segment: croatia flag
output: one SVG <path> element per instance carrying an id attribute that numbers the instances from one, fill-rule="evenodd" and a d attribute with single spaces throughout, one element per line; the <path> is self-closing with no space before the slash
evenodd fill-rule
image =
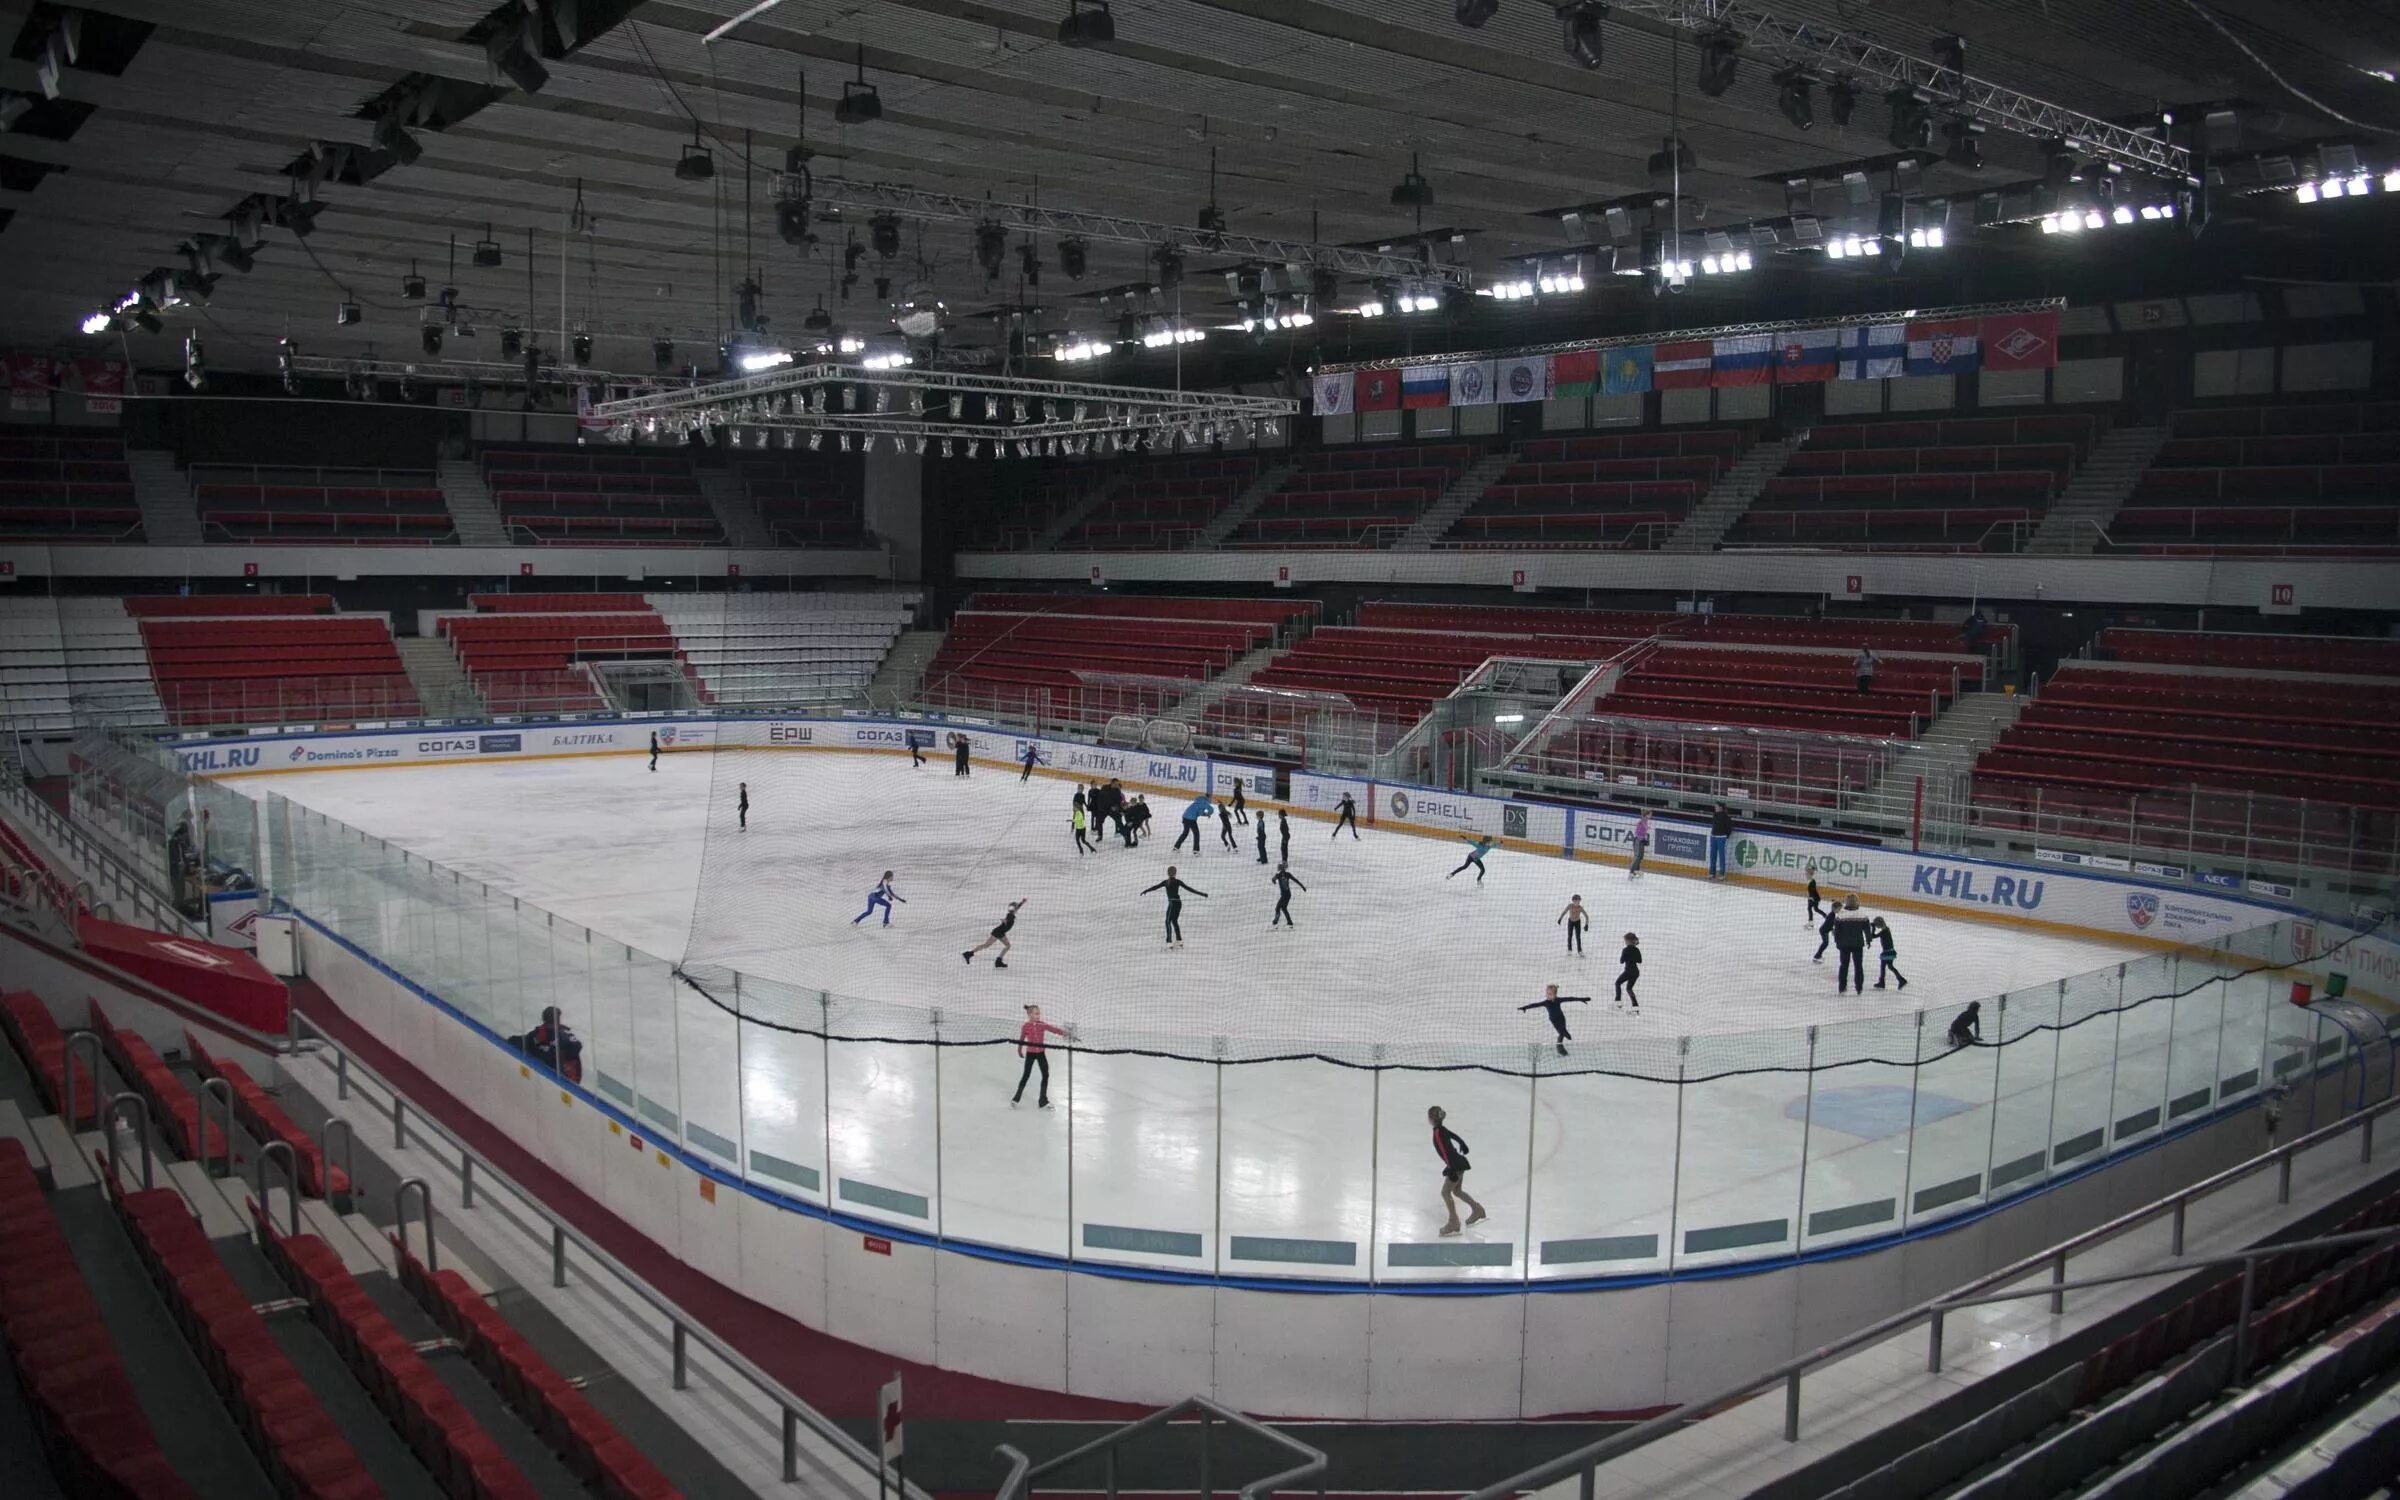
<path id="1" fill-rule="evenodd" d="M 1892 378 L 1903 375 L 1907 349 L 1907 324 L 1854 325 L 1840 331 L 1837 379 L 1847 380 Z"/>
<path id="2" fill-rule="evenodd" d="M 1401 405 L 1409 409 L 1440 408 L 1449 405 L 1450 369 L 1448 365 L 1418 365 L 1404 368 L 1401 372 Z"/>
<path id="3" fill-rule="evenodd" d="M 1705 387 L 1709 385 L 1714 355 L 1714 345 L 1709 339 L 1662 342 L 1655 345 L 1652 375 L 1653 387 L 1661 390 Z"/>
<path id="4" fill-rule="evenodd" d="M 1973 372 L 1980 364 L 1979 325 L 1977 319 L 1961 319 L 1912 322 L 1906 325 L 1907 340 L 1906 373 L 1913 376 Z"/>
<path id="5" fill-rule="evenodd" d="M 1775 379 L 1781 383 L 1801 383 L 1826 381 L 1834 378 L 1840 337 L 1839 331 L 1828 328 L 1789 332 L 1775 337 L 1776 344 Z"/>
<path id="6" fill-rule="evenodd" d="M 1718 338 L 1713 341 L 1713 363 L 1710 384 L 1719 387 L 1769 384 L 1773 374 L 1774 355 L 1769 334 L 1753 334 Z"/>

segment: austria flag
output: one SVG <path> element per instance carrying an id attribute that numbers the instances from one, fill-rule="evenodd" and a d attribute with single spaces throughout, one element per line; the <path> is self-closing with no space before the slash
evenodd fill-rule
<path id="1" fill-rule="evenodd" d="M 1664 342 L 1655 345 L 1652 375 L 1653 387 L 1660 390 L 1705 387 L 1710 384 L 1714 353 L 1713 341 L 1702 339 Z"/>
<path id="2" fill-rule="evenodd" d="M 1407 367 L 1401 371 L 1401 406 L 1410 409 L 1439 408 L 1449 405 L 1450 371 L 1448 365 L 1421 365 Z"/>

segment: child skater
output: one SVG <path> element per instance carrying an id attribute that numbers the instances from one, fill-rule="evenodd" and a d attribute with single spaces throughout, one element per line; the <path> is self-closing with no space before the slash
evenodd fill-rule
<path id="1" fill-rule="evenodd" d="M 868 893 L 866 908 L 853 921 L 854 926 L 872 914 L 880 907 L 883 912 L 882 925 L 887 927 L 891 924 L 892 904 L 896 900 L 906 905 L 905 898 L 899 898 L 892 885 L 894 871 L 886 870 L 877 885 Z"/>
<path id="2" fill-rule="evenodd" d="M 1244 777 L 1237 775 L 1234 781 L 1230 803 L 1233 818 L 1237 823 L 1248 825 L 1249 819 L 1244 794 Z"/>
<path id="3" fill-rule="evenodd" d="M 1615 982 L 1615 996 L 1618 1006 L 1629 1001 L 1636 1012 L 1640 1009 L 1636 990 L 1643 959 L 1636 934 L 1629 932 L 1624 935 L 1624 945 L 1620 954 L 1621 971 Z"/>
<path id="4" fill-rule="evenodd" d="M 1484 1208 L 1463 1189 L 1463 1177 L 1470 1168 L 1467 1142 L 1445 1127 L 1446 1112 L 1437 1105 L 1428 1109 L 1428 1119 L 1432 1127 L 1433 1145 L 1442 1166 L 1441 1196 L 1448 1220 L 1439 1232 L 1445 1236 L 1459 1234 L 1461 1227 L 1457 1212 L 1457 1203 L 1463 1201 L 1472 1211 L 1466 1222 L 1469 1227 L 1487 1217 Z"/>
<path id="5" fill-rule="evenodd" d="M 1485 873 L 1484 856 L 1500 841 L 1492 836 L 1478 836 L 1471 839 L 1461 840 L 1472 844 L 1470 853 L 1459 866 L 1450 871 L 1445 878 L 1451 878 L 1470 867 L 1476 869 L 1478 885 L 1482 882 Z"/>
<path id="6" fill-rule="evenodd" d="M 1174 950 L 1183 947 L 1183 937 L 1180 927 L 1181 898 L 1184 890 L 1205 898 L 1210 894 L 1179 880 L 1176 866 L 1170 866 L 1165 879 L 1141 892 L 1165 891 L 1167 898 L 1164 921 L 1166 945 Z"/>
<path id="7" fill-rule="evenodd" d="M 1350 830 L 1355 841 L 1359 839 L 1356 821 L 1356 804 L 1353 795 L 1345 792 L 1339 801 L 1337 823 L 1330 836 L 1336 839 L 1345 826 Z"/>
<path id="8" fill-rule="evenodd" d="M 1087 816 L 1083 795 L 1078 792 L 1072 806 L 1071 825 L 1079 856 L 1095 851 L 1095 847 L 1086 836 Z"/>
<path id="9" fill-rule="evenodd" d="M 1294 887 L 1304 891 L 1308 888 L 1298 878 L 1290 873 L 1287 866 L 1279 866 L 1270 879 L 1278 888 L 1279 894 L 1270 923 L 1271 929 L 1279 921 L 1286 926 L 1296 928 L 1296 924 L 1290 916 L 1289 906 L 1291 892 Z"/>
<path id="10" fill-rule="evenodd" d="M 1288 810 L 1281 808 L 1277 808 L 1277 819 L 1279 842 L 1278 859 L 1288 863 L 1290 838 L 1290 826 L 1288 820 Z"/>
<path id="11" fill-rule="evenodd" d="M 1020 784 L 1029 781 L 1031 772 L 1037 764 L 1046 763 L 1044 758 L 1040 755 L 1037 747 L 1029 742 L 1023 751 Z"/>
<path id="12" fill-rule="evenodd" d="M 1217 804 L 1217 811 L 1220 827 L 1220 837 L 1223 847 L 1238 853 L 1238 843 L 1235 837 L 1231 806 L 1224 801 Z"/>
<path id="13" fill-rule="evenodd" d="M 1813 924 L 1820 920 L 1825 913 L 1818 882 L 1818 865 L 1812 861 L 1807 867 L 1807 887 L 1806 894 L 1807 910 L 1806 923 Z"/>
<path id="14" fill-rule="evenodd" d="M 929 740 L 930 731 L 905 731 L 905 740 L 912 758 L 912 769 L 920 768 L 926 764 L 926 760 L 922 752 L 924 744 Z"/>
<path id="15" fill-rule="evenodd" d="M 1127 847 L 1137 847 L 1146 836 L 1148 826 L 1153 816 L 1145 795 L 1137 795 L 1129 809 L 1121 810 L 1119 814 L 1120 831 Z"/>
<path id="16" fill-rule="evenodd" d="M 648 752 L 649 757 L 648 768 L 650 772 L 655 773 L 660 752 L 660 745 L 658 733 L 654 730 L 649 733 Z"/>
<path id="17" fill-rule="evenodd" d="M 987 938 L 962 954 L 962 958 L 971 965 L 973 956 L 996 942 L 1001 950 L 994 964 L 995 968 L 1007 967 L 1006 959 L 1011 947 L 1009 935 L 1020 909 L 1025 903 L 1025 898 L 1020 898 L 1010 904 L 1002 922 L 994 927 Z"/>
<path id="18" fill-rule="evenodd" d="M 1046 1057 L 1045 1035 L 1069 1036 L 1068 1031 L 1043 1021 L 1039 1005 L 1029 1004 L 1024 1007 L 1027 1019 L 1020 1028 L 1018 1050 L 1024 1060 L 1015 1092 L 1010 1100 L 1012 1109 L 1020 1104 L 1025 1083 L 1039 1070 L 1037 1104 L 1042 1110 L 1052 1107 L 1047 1096 L 1049 1069 Z"/>
<path id="19" fill-rule="evenodd" d="M 1520 1011 L 1543 1010 L 1555 1032 L 1557 1055 L 1567 1056 L 1566 1042 L 1573 1040 L 1566 1024 L 1562 1007 L 1567 1003 L 1590 1003 L 1590 997 L 1567 997 L 1559 995 L 1557 983 L 1547 985 L 1544 999 L 1519 1007 Z"/>
<path id="20" fill-rule="evenodd" d="M 1575 894 L 1554 924 L 1564 923 L 1566 928 L 1567 950 L 1579 956 L 1583 954 L 1582 931 L 1589 920 L 1580 895 Z"/>
<path id="21" fill-rule="evenodd" d="M 750 808 L 750 799 L 746 781 L 739 783 L 737 810 L 739 828 L 746 830 L 748 812 Z"/>
<path id="22" fill-rule="evenodd" d="M 1878 915 L 1873 922 L 1873 934 L 1880 941 L 1879 972 L 1874 988 L 1885 988 L 1887 977 L 1897 979 L 1899 988 L 1904 991 L 1910 983 L 1897 967 L 1896 943 L 1888 921 Z"/>
<path id="23" fill-rule="evenodd" d="M 1633 850 L 1629 870 L 1629 879 L 1640 879 L 1645 854 L 1652 838 L 1652 824 L 1649 812 L 1645 809 L 1638 816 L 1633 835 Z"/>
<path id="24" fill-rule="evenodd" d="M 1257 862 L 1263 866 L 1269 863 L 1267 852 L 1268 822 L 1263 809 L 1255 823 Z"/>
<path id="25" fill-rule="evenodd" d="M 1818 927 L 1820 942 L 1812 958 L 1812 963 L 1821 964 L 1823 956 L 1833 940 L 1840 898 L 1837 892 L 1835 899 L 1823 903 L 1822 915 Z"/>

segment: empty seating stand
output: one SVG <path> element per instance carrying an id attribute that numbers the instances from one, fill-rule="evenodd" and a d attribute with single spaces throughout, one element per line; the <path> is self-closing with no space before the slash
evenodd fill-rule
<path id="1" fill-rule="evenodd" d="M 65 597 L 0 598 L 0 712 L 23 728 L 39 732 L 68 730 L 79 711 L 87 718 L 102 714 L 118 722 L 156 723 L 161 711 L 139 625 L 116 597 Z"/>
<path id="2" fill-rule="evenodd" d="M 751 504 L 780 545 L 808 547 L 857 547 L 865 544 L 863 505 L 856 468 L 839 467 L 829 455 L 797 451 L 734 453 L 730 466 Z"/>
<path id="3" fill-rule="evenodd" d="M 1896 419 L 1818 425 L 1727 534 L 1727 546 L 1837 546 L 1881 550 L 2013 550 L 2026 523 L 2037 522 L 2100 434 L 2100 419 L 2083 413 L 2048 413 L 2006 417 Z"/>
<path id="4" fill-rule="evenodd" d="M 1147 459 L 1127 466 L 1107 497 L 1070 530 L 1060 546 L 1067 550 L 1157 550 L 1187 544 L 1257 476 L 1261 460 L 1250 455 L 1196 455 Z"/>
<path id="5" fill-rule="evenodd" d="M 1464 442 L 1431 443 L 1305 450 L 1294 452 L 1295 471 L 1224 542 L 1228 547 L 1322 548 L 1388 547 L 1479 457 L 1479 446 Z"/>
<path id="6" fill-rule="evenodd" d="M 323 718 L 410 716 L 422 710 L 383 615 L 333 615 L 328 595 L 129 598 L 125 606 L 137 619 L 159 699 L 170 723 L 181 725 L 316 721 Z"/>
<path id="7" fill-rule="evenodd" d="M 900 594 L 657 594 L 646 598 L 672 633 L 683 661 L 699 685 L 702 701 L 719 706 L 782 705 L 832 693 L 855 693 L 864 689 L 908 620 L 916 596 Z"/>
<path id="8" fill-rule="evenodd" d="M 1595 547 L 1653 547 L 1678 523 L 1748 446 L 1749 434 L 1741 428 L 1711 428 L 1686 431 L 1645 431 L 1537 440 L 1518 445 L 1510 465 L 1440 539 L 1443 545 L 1475 547 L 1548 546 Z"/>
<path id="9" fill-rule="evenodd" d="M 679 662 L 678 640 L 658 612 L 639 594 L 527 594 L 471 595 L 473 614 L 442 617 L 436 630 L 451 641 L 461 663 L 492 711 L 506 713 L 583 711 L 607 706 L 589 670 L 591 663 Z"/>
<path id="10" fill-rule="evenodd" d="M 1206 681 L 1247 652 L 1266 646 L 1317 607 L 1308 601 L 1112 596 L 980 594 L 955 616 L 939 653 L 928 666 L 921 691 L 927 702 L 1018 711 L 1046 703 L 1056 712 L 1080 710 L 1084 717 L 1156 712 L 1189 686 Z"/>
<path id="11" fill-rule="evenodd" d="M 593 544 L 698 545 L 723 541 L 722 530 L 685 456 L 614 449 L 573 448 L 569 449 L 491 449 L 481 454 L 483 475 L 506 527 L 539 542 Z"/>
<path id="12" fill-rule="evenodd" d="M 2196 409 L 2178 412 L 2149 470 L 2107 528 L 2114 550 L 2158 553 L 2279 552 L 2331 548 L 2382 555 L 2400 554 L 2400 402 L 2345 402 Z"/>
<path id="13" fill-rule="evenodd" d="M 446 501 L 433 471 L 196 464 L 188 471 L 199 516 L 211 539 L 280 543 L 437 543 L 457 540 Z"/>
<path id="14" fill-rule="evenodd" d="M 103 543 L 138 539 L 141 519 L 122 442 L 111 438 L 59 434 L 0 437 L 0 538 L 27 542 Z"/>

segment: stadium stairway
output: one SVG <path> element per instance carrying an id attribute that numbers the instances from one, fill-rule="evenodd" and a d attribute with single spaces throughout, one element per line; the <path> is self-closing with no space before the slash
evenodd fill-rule
<path id="1" fill-rule="evenodd" d="M 869 699 L 876 703 L 902 703 L 913 697 L 922 683 L 928 666 L 939 652 L 946 636 L 943 629 L 916 629 L 902 631 L 881 663 L 869 685 Z"/>
<path id="2" fill-rule="evenodd" d="M 1914 798 L 1916 781 L 1920 776 L 1929 790 L 1945 785 L 1962 785 L 1976 762 L 2020 716 L 2027 701 L 2022 695 L 1985 691 L 1960 695 L 1916 741 L 1916 753 L 1891 762 L 1865 795 L 1870 802 L 1880 797 L 1886 810 L 1905 810 Z"/>
<path id="3" fill-rule="evenodd" d="M 1287 462 L 1265 465 L 1248 485 L 1197 534 L 1193 546 L 1206 550 L 1219 546 L 1271 496 L 1281 489 L 1296 471 L 1297 465 Z"/>
<path id="4" fill-rule="evenodd" d="M 141 514 L 144 537 L 151 545 L 170 546 L 200 545 L 205 539 L 196 504 L 187 476 L 177 468 L 173 453 L 162 450 L 127 449 L 126 457 L 137 506 Z"/>
<path id="5" fill-rule="evenodd" d="M 1672 552 L 1711 552 L 1762 492 L 1768 480 L 1780 472 L 1807 439 L 1808 429 L 1798 427 L 1780 441 L 1760 441 L 1723 474 L 1694 507 L 1681 526 L 1667 538 L 1660 550 Z"/>
<path id="6" fill-rule="evenodd" d="M 395 644 L 403 667 L 428 716 L 484 715 L 490 710 L 464 670 L 453 645 L 443 637 L 395 637 Z"/>
<path id="7" fill-rule="evenodd" d="M 725 533 L 728 545 L 741 548 L 770 548 L 777 544 L 741 478 L 727 469 L 702 468 L 695 471 L 700 491 Z"/>
<path id="8" fill-rule="evenodd" d="M 1229 667 L 1188 695 L 1164 716 L 1198 729 L 1207 713 L 1237 689 L 1247 685 L 1255 674 L 1272 663 L 1281 650 L 1272 641 L 1237 658 Z"/>
<path id="9" fill-rule="evenodd" d="M 1505 473 L 1514 461 L 1513 449 L 1504 449 L 1484 455 L 1449 485 L 1442 495 L 1397 539 L 1393 551 L 1425 551 L 1449 531 L 1454 524 L 1483 497 L 1485 490 Z"/>
<path id="10" fill-rule="evenodd" d="M 2129 497 L 2156 456 L 2166 436 L 2165 427 L 2115 427 L 2101 437 L 2045 515 L 2026 546 L 2029 552 L 2056 555 L 2086 555 L 2095 551 L 2097 541 Z"/>
<path id="11" fill-rule="evenodd" d="M 507 546 L 509 538 L 491 493 L 476 462 L 463 459 L 443 459 L 437 466 L 437 479 L 452 517 L 461 546 Z"/>
<path id="12" fill-rule="evenodd" d="M 1092 488 L 1081 498 L 1063 507 L 1051 517 L 1034 538 L 1029 549 L 1036 552 L 1051 552 L 1090 515 L 1118 493 L 1130 480 L 1130 470 L 1120 468 Z"/>

